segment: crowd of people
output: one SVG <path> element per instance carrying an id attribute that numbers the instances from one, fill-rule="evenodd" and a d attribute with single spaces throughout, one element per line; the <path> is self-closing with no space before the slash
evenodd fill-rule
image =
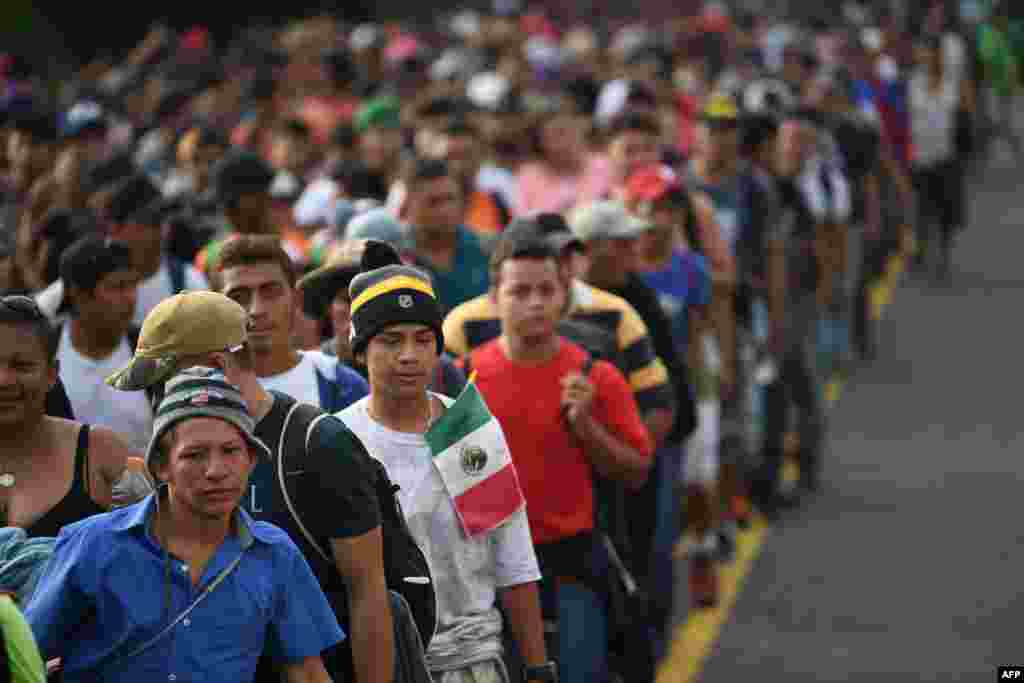
<path id="1" fill-rule="evenodd" d="M 556 11 L 497 1 L 490 10 L 446 12 L 434 25 L 348 24 L 331 15 L 246 30 L 222 46 L 201 26 L 180 34 L 157 26 L 127 55 L 90 63 L 61 83 L 20 55 L 0 60 L 0 497 L 0 634 L 13 680 L 324 681 L 458 683 L 653 681 L 678 619 L 719 604 L 718 574 L 734 559 L 738 534 L 759 515 L 774 523 L 821 491 L 828 460 L 827 388 L 876 356 L 879 300 L 903 257 L 933 287 L 953 279 L 956 237 L 967 224 L 966 178 L 1004 142 L 1020 160 L 1012 108 L 1024 74 L 1024 18 L 1013 3 L 923 3 L 909 27 L 877 4 L 851 1 L 827 16 L 772 16 L 716 1 L 670 22 L 562 23 Z"/>

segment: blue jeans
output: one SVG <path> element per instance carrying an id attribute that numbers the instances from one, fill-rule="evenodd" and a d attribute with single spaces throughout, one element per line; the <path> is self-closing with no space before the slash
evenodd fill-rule
<path id="1" fill-rule="evenodd" d="M 671 624 L 672 608 L 678 602 L 675 598 L 677 583 L 675 579 L 673 551 L 680 534 L 680 518 L 679 511 L 681 504 L 676 488 L 685 454 L 685 446 L 680 444 L 669 444 L 658 450 L 650 476 L 657 478 L 657 519 L 652 547 L 652 557 L 650 567 L 650 590 L 652 595 L 658 596 L 658 603 L 666 608 L 663 618 L 650 625 L 651 635 L 655 658 L 659 660 L 663 657 L 667 643 L 666 635 Z"/>
<path id="2" fill-rule="evenodd" d="M 549 656 L 558 663 L 560 682 L 565 683 L 607 683 L 609 679 L 609 627 L 608 604 L 606 598 L 587 585 L 573 581 L 557 581 L 551 567 L 545 568 L 542 560 L 542 571 L 546 574 L 541 583 L 541 606 L 545 620 L 557 620 L 557 633 L 548 640 Z M 600 585 L 601 578 L 610 570 L 607 553 L 594 537 L 594 543 L 585 543 L 579 550 L 589 557 L 581 557 L 581 569 Z"/>
<path id="3" fill-rule="evenodd" d="M 603 599 L 593 591 L 581 584 L 562 584 L 557 588 L 558 616 L 559 623 L 558 638 L 559 678 L 562 683 L 605 683 L 608 679 L 608 633 L 607 608 Z"/>

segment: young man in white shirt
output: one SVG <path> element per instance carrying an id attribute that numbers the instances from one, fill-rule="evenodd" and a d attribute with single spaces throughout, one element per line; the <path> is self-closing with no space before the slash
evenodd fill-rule
<path id="1" fill-rule="evenodd" d="M 92 236 L 80 239 L 62 255 L 60 270 L 72 311 L 69 319 L 55 330 L 60 377 L 67 393 L 75 419 L 85 423 L 107 427 L 123 436 L 133 448 L 143 451 L 148 444 L 152 429 L 152 410 L 144 393 L 124 395 L 105 384 L 104 379 L 130 360 L 134 349 L 129 335 L 136 298 L 138 277 L 132 265 L 130 250 L 123 244 Z"/>
<path id="2" fill-rule="evenodd" d="M 338 412 L 369 393 L 368 385 L 361 376 L 336 358 L 315 350 L 298 350 L 294 341 L 296 315 L 301 313 L 301 294 L 297 293 L 294 266 L 276 236 L 240 235 L 226 242 L 220 255 L 220 268 L 217 279 L 218 290 L 247 309 L 250 321 L 249 339 L 255 371 L 265 389 L 276 390 L 329 412 Z"/>
<path id="3" fill-rule="evenodd" d="M 465 511 L 457 507 L 426 438 L 428 430 L 454 402 L 427 390 L 443 348 L 441 308 L 426 273 L 401 264 L 397 254 L 384 243 L 370 242 L 362 259 L 363 272 L 349 286 L 352 299 L 353 352 L 367 364 L 371 393 L 338 415 L 363 442 L 372 456 L 381 461 L 399 488 L 398 497 L 413 535 L 425 553 L 432 569 L 438 602 L 438 628 L 426 654 L 434 683 L 506 682 L 510 679 L 502 659 L 502 618 L 495 604 L 499 597 L 526 665 L 523 677 L 526 683 L 538 683 L 557 680 L 554 665 L 547 662 L 537 584 L 540 576 L 524 505 L 486 529 L 472 530 L 463 522 Z M 501 492 L 522 498 L 517 483 L 513 490 Z"/>

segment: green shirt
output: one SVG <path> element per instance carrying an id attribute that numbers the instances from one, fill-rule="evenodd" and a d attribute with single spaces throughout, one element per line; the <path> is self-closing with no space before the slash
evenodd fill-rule
<path id="1" fill-rule="evenodd" d="M 985 73 L 986 79 L 999 95 L 1007 95 L 1013 92 L 1017 75 L 1017 65 L 1008 36 L 1002 31 L 990 24 L 983 24 L 979 29 L 978 39 L 980 56 L 985 67 Z"/>
<path id="2" fill-rule="evenodd" d="M 46 683 L 45 667 L 31 630 L 21 612 L 9 596 L 0 596 L 0 628 L 3 632 L 3 644 L 6 649 L 11 678 L 14 683 Z"/>

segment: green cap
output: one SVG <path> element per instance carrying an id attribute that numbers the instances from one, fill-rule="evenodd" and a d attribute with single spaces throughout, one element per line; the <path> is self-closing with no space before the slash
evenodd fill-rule
<path id="1" fill-rule="evenodd" d="M 371 127 L 376 126 L 387 128 L 399 128 L 401 124 L 401 107 L 398 98 L 393 96 L 380 96 L 367 101 L 356 113 L 354 119 L 354 127 L 356 132 L 361 134 Z"/>

